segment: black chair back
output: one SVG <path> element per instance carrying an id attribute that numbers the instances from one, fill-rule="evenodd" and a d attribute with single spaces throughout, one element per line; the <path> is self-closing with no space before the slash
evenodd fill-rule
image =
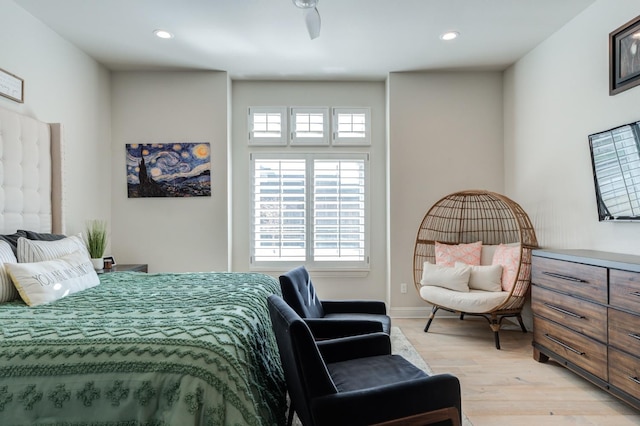
<path id="1" fill-rule="evenodd" d="M 268 299 L 268 305 L 273 328 L 276 338 L 288 391 L 293 406 L 303 425 L 313 425 L 314 423 L 308 403 L 309 399 L 338 392 L 331 378 L 311 333 L 307 325 L 300 317 L 283 299 L 276 295 L 271 295 Z"/>
<path id="2" fill-rule="evenodd" d="M 304 264 L 283 274 L 279 278 L 283 298 L 295 311 L 301 318 L 321 318 L 325 316 L 324 310 L 320 301 L 316 293 L 309 274 Z"/>

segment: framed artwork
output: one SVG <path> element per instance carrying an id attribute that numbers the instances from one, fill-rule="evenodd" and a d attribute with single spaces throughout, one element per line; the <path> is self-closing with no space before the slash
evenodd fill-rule
<path id="1" fill-rule="evenodd" d="M 640 16 L 639 16 L 610 33 L 609 38 L 610 70 L 610 95 L 614 95 L 640 84 Z"/>
<path id="2" fill-rule="evenodd" d="M 0 95 L 20 103 L 24 103 L 24 80 L 0 68 Z"/>
<path id="3" fill-rule="evenodd" d="M 158 197 L 198 197 L 211 196 L 210 157 L 210 144 L 206 142 L 172 142 L 170 143 L 133 144 L 126 144 L 127 189 L 129 198 Z"/>

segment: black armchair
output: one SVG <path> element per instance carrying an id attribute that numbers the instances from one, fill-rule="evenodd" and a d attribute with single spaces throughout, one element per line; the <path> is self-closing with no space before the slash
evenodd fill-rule
<path id="1" fill-rule="evenodd" d="M 399 355 L 392 355 L 389 335 L 382 333 L 373 333 L 320 341 L 316 341 L 305 321 L 279 296 L 273 295 L 268 298 L 269 309 L 292 406 L 304 426 L 324 426 L 387 424 L 420 425 L 433 424 L 458 426 L 461 420 L 461 402 L 459 381 L 455 376 L 444 374 L 430 376 Z"/>
<path id="2" fill-rule="evenodd" d="M 320 300 L 317 295 L 308 272 L 304 265 L 284 273 L 279 278 L 283 298 L 290 307 L 302 318 L 306 321 L 316 339 L 321 339 L 341 337 L 376 332 L 382 332 L 389 334 L 392 320 L 386 314 L 386 307 L 383 301 L 365 300 L 342 300 L 338 301 Z"/>

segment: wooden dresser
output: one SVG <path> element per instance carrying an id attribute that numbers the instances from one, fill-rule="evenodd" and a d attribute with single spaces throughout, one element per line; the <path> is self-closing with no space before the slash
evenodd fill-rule
<path id="1" fill-rule="evenodd" d="M 534 329 L 533 356 L 538 362 L 545 362 L 551 358 L 640 410 L 640 256 L 635 256 L 588 250 L 533 250 L 532 255 L 532 305 Z"/>

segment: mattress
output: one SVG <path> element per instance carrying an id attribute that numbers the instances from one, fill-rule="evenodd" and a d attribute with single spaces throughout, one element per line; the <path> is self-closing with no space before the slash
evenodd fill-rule
<path id="1" fill-rule="evenodd" d="M 284 377 L 266 303 L 267 295 L 281 293 L 277 281 L 268 275 L 245 273 L 207 273 L 151 274 L 120 272 L 100 275 L 100 285 L 66 297 L 47 305 L 28 307 L 20 300 L 0 305 L 0 424 L 5 425 L 216 425 L 284 425 L 286 405 Z"/>

